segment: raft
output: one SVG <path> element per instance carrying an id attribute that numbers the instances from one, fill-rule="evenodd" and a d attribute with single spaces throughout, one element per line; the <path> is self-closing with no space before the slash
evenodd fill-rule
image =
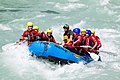
<path id="1" fill-rule="evenodd" d="M 29 50 L 31 55 L 35 55 L 37 57 L 43 57 L 47 59 L 53 60 L 57 62 L 68 63 L 66 62 L 75 63 L 83 62 L 85 64 L 89 63 L 94 60 L 90 57 L 90 55 L 89 54 L 79 55 L 70 51 L 63 47 L 56 44 L 52 42 L 38 41 L 33 42 L 30 46 L 29 44 Z"/>

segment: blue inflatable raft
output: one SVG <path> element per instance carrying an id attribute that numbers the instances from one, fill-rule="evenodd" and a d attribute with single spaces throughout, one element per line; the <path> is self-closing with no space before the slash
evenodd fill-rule
<path id="1" fill-rule="evenodd" d="M 68 61 L 74 63 L 78 63 L 82 61 L 83 63 L 84 61 L 84 64 L 88 63 L 94 60 L 90 57 L 90 56 L 86 54 L 82 55 L 81 56 L 72 52 L 71 52 L 68 50 L 56 44 L 51 42 L 37 41 L 35 42 L 34 42 L 29 46 L 29 50 L 32 55 L 36 55 L 38 57 L 43 57 L 57 61 L 66 62 Z"/>

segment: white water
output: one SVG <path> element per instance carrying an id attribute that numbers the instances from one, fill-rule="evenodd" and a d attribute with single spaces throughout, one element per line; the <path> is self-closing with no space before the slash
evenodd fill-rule
<path id="1" fill-rule="evenodd" d="M 120 80 L 120 55 L 119 57 L 120 51 L 120 1 L 118 0 L 51 0 L 53 1 L 45 0 L 21 0 L 15 1 L 17 0 L 0 0 L 0 80 Z M 21 34 L 26 28 L 26 23 L 31 20 L 34 24 L 39 26 L 41 31 L 45 31 L 47 28 L 51 27 L 53 30 L 53 34 L 58 42 L 62 42 L 63 34 L 63 30 L 62 28 L 65 23 L 69 24 L 71 29 L 75 27 L 93 29 L 93 27 L 96 31 L 96 36 L 97 34 L 100 38 L 102 43 L 102 48 L 99 50 L 108 52 L 109 53 L 100 52 L 100 55 L 102 59 L 102 62 L 93 62 L 87 65 L 83 65 L 82 63 L 76 64 L 66 65 L 62 67 L 58 66 L 60 65 L 55 65 L 47 61 L 41 60 L 36 60 L 36 59 L 29 56 L 28 48 L 25 44 L 17 46 L 18 45 L 13 45 L 13 42 L 16 42 L 19 38 Z M 118 56 L 114 56 L 110 53 L 116 54 Z M 45 13 L 40 12 L 43 11 L 49 11 Z M 57 12 L 58 14 L 54 13 Z"/>

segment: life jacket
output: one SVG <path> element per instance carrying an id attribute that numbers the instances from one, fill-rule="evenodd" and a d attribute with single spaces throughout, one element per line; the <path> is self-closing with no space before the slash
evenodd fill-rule
<path id="1" fill-rule="evenodd" d="M 97 46 L 100 45 L 102 45 L 99 37 L 97 36 L 96 35 L 97 45 Z"/>
<path id="2" fill-rule="evenodd" d="M 70 43 L 65 43 L 63 46 L 63 47 L 74 48 L 72 45 L 73 45 L 73 41 L 68 42 Z"/>
<path id="3" fill-rule="evenodd" d="M 80 46 L 80 45 L 82 41 L 82 37 L 79 35 L 75 35 L 74 39 L 73 39 L 75 47 L 76 46 Z"/>
<path id="4" fill-rule="evenodd" d="M 46 39 L 46 34 L 42 32 L 40 33 L 38 32 L 34 37 L 35 41 L 45 41 Z"/>
<path id="5" fill-rule="evenodd" d="M 99 53 L 95 51 L 98 50 L 97 47 L 97 43 L 96 36 L 90 36 L 86 38 L 86 46 L 91 46 L 93 48 L 86 48 L 85 51 L 87 52 L 90 51 L 88 52 L 93 52 L 97 54 Z"/>
<path id="6" fill-rule="evenodd" d="M 52 34 L 51 36 L 47 36 L 46 39 L 46 41 L 57 43 L 56 42 L 54 38 Z"/>
<path id="7" fill-rule="evenodd" d="M 74 42 L 78 40 L 78 36 L 80 35 L 75 35 L 73 40 Z"/>
<path id="8" fill-rule="evenodd" d="M 73 41 L 68 42 L 70 43 L 66 43 L 62 46 L 65 48 L 74 53 L 79 54 L 78 50 L 73 46 Z"/>
<path id="9" fill-rule="evenodd" d="M 64 33 L 64 37 L 66 34 L 68 36 L 68 40 L 72 34 L 73 38 L 74 37 L 74 33 L 70 30 L 69 30 Z"/>
<path id="10" fill-rule="evenodd" d="M 95 44 L 91 39 L 89 42 L 89 46 L 94 46 Z"/>
<path id="11" fill-rule="evenodd" d="M 97 46 L 97 41 L 95 36 L 90 36 L 89 39 L 89 46 L 90 46 L 95 49 Z"/>
<path id="12" fill-rule="evenodd" d="M 86 36 L 84 36 L 80 35 L 82 39 L 80 45 L 86 45 Z"/>
<path id="13" fill-rule="evenodd" d="M 24 31 L 21 37 L 21 40 L 25 40 L 25 37 L 29 38 L 28 39 L 28 45 L 32 43 L 34 40 L 34 34 L 35 36 L 37 32 L 34 30 L 30 30 L 32 31 L 25 30 L 27 31 Z"/>
<path id="14" fill-rule="evenodd" d="M 86 46 L 91 46 L 92 48 L 95 44 L 94 40 L 91 38 L 91 36 L 87 37 L 86 38 Z"/>

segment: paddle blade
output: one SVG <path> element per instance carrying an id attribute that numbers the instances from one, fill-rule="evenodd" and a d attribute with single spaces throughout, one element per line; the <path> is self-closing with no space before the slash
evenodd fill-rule
<path id="1" fill-rule="evenodd" d="M 94 61 L 98 61 L 99 59 L 99 55 L 98 55 L 94 53 L 89 53 L 91 57 L 92 57 Z"/>

